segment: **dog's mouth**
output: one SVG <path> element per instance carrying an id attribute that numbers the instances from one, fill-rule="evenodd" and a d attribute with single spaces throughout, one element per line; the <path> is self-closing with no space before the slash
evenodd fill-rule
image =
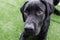
<path id="1" fill-rule="evenodd" d="M 41 29 L 41 27 L 37 27 L 39 28 L 36 28 L 34 35 L 38 35 L 40 33 Z"/>

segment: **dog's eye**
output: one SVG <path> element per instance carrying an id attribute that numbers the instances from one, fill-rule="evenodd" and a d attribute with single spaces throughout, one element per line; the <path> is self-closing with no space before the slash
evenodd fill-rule
<path id="1" fill-rule="evenodd" d="M 43 14 L 43 12 L 41 11 L 37 11 L 36 15 L 37 14 L 39 16 Z"/>
<path id="2" fill-rule="evenodd" d="M 29 13 L 27 9 L 25 12 L 24 10 L 24 14 L 27 15 L 29 15 L 27 14 Z"/>
<path id="3" fill-rule="evenodd" d="M 23 11 L 26 13 L 28 13 L 28 10 Z"/>

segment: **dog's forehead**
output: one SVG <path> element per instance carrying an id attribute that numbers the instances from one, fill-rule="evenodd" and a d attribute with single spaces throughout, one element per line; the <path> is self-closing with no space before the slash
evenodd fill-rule
<path id="1" fill-rule="evenodd" d="M 30 2 L 35 1 L 41 1 L 39 0 L 25 0 Z"/>
<path id="2" fill-rule="evenodd" d="M 28 0 L 28 4 L 27 2 L 26 6 L 29 5 L 41 5 L 42 4 L 41 0 Z"/>
<path id="3" fill-rule="evenodd" d="M 29 0 L 31 1 L 27 1 L 29 2 L 25 5 L 26 7 L 36 5 L 36 7 L 38 3 L 39 4 L 41 3 L 37 0 Z"/>
<path id="4" fill-rule="evenodd" d="M 24 11 L 26 8 L 30 8 L 33 7 L 31 8 L 37 7 L 42 8 L 40 9 L 45 10 L 45 6 L 41 1 L 37 0 L 32 0 L 28 1 L 28 2 L 25 6 Z"/>

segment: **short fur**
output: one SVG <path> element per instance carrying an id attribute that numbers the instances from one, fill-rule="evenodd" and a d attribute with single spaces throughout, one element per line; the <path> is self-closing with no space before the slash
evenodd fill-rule
<path id="1" fill-rule="evenodd" d="M 21 35 L 20 39 L 19 40 L 27 40 L 31 36 L 32 37 L 31 40 L 46 40 L 47 32 L 48 32 L 49 26 L 50 25 L 50 17 L 52 13 L 58 14 L 57 15 L 60 15 L 60 11 L 56 9 L 54 6 L 56 6 L 59 3 L 59 0 L 53 0 L 53 4 L 50 4 L 50 2 L 45 1 L 44 0 L 42 1 L 43 0 L 33 1 L 33 2 L 29 2 L 29 1 L 25 2 L 25 4 L 22 6 L 21 11 L 22 12 L 23 20 L 25 22 L 25 26 L 24 27 L 26 26 L 26 25 L 28 26 L 31 26 L 31 28 L 33 28 L 33 30 L 31 32 L 34 32 L 34 33 L 32 33 L 33 35 L 30 35 L 30 33 L 28 34 L 28 33 L 26 33 L 26 31 L 30 32 L 27 30 L 24 29 L 24 32 Z M 39 6 L 37 7 L 38 9 L 36 10 L 36 6 Z M 42 10 L 42 15 L 41 12 L 39 12 L 40 11 Z M 27 24 L 32 24 L 32 25 L 27 25 Z M 38 8 L 38 7 L 40 7 L 41 9 Z M 25 12 L 28 14 L 25 14 Z M 36 12 L 38 12 L 37 14 Z M 30 28 L 28 28 L 29 30 Z M 36 29 L 34 30 L 34 28 Z M 28 10 L 26 11 L 26 10 Z M 37 10 L 39 10 L 37 11 Z M 40 24 L 38 25 L 38 24 Z M 40 26 L 38 27 L 38 26 Z M 41 28 L 39 29 L 39 28 Z M 40 3 L 40 4 L 39 3 Z M 36 25 L 37 25 L 37 26 Z M 34 30 L 34 31 L 33 31 Z"/>

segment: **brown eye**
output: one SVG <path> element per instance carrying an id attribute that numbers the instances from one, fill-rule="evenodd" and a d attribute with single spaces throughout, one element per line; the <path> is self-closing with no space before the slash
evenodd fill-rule
<path id="1" fill-rule="evenodd" d="M 24 10 L 24 14 L 27 15 L 29 15 L 27 14 L 29 13 L 27 9 L 25 12 Z"/>
<path id="2" fill-rule="evenodd" d="M 28 13 L 28 10 L 26 10 L 25 13 Z"/>
<path id="3" fill-rule="evenodd" d="M 37 11 L 37 14 L 38 16 L 43 14 L 43 12 L 41 11 Z"/>

